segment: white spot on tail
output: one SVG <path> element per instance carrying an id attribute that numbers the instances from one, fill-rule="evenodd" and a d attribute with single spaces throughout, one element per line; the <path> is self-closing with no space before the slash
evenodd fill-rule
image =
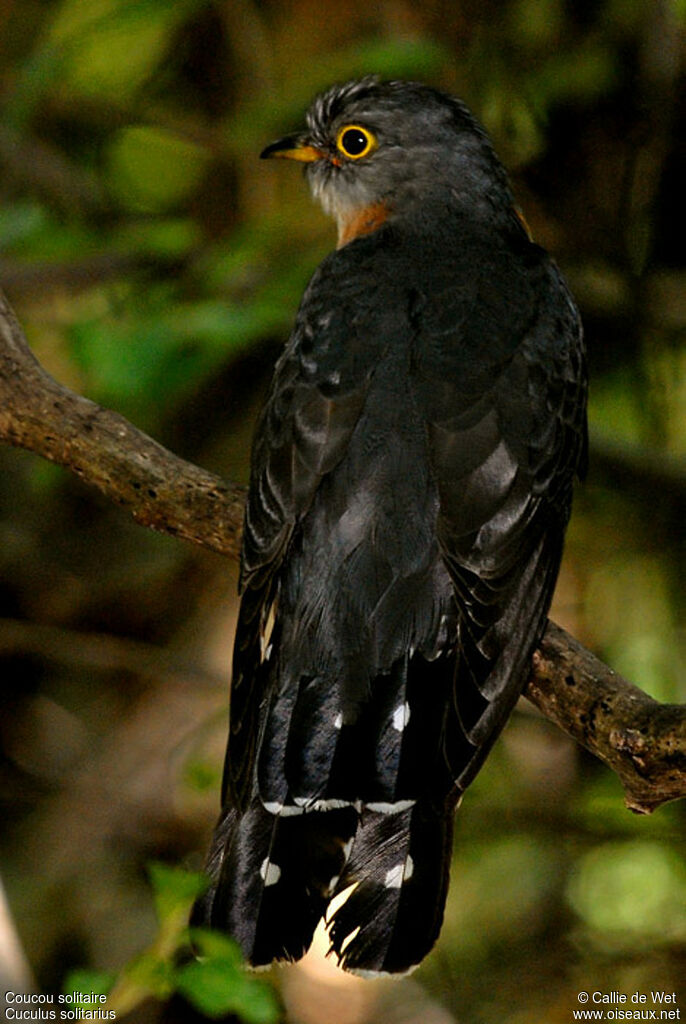
<path id="1" fill-rule="evenodd" d="M 351 801 L 331 798 L 333 799 L 325 799 L 315 800 L 309 805 L 305 809 L 309 811 L 329 811 L 339 809 L 346 807 L 352 806 Z"/>
<path id="2" fill-rule="evenodd" d="M 388 814 L 398 813 L 412 808 L 416 802 L 414 799 L 398 801 L 393 803 L 381 802 L 366 803 L 364 807 L 369 810 L 379 813 Z"/>
<path id="3" fill-rule="evenodd" d="M 386 888 L 400 888 L 403 883 L 412 877 L 414 866 L 412 858 L 408 855 L 405 862 L 396 865 L 387 872 L 385 877 L 384 884 Z"/>
<path id="4" fill-rule="evenodd" d="M 393 713 L 393 726 L 398 732 L 402 732 L 408 724 L 410 717 L 410 705 L 406 702 L 397 707 Z"/>
<path id="5" fill-rule="evenodd" d="M 260 867 L 260 874 L 264 882 L 266 887 L 276 884 L 279 880 L 281 876 L 281 868 L 276 864 L 271 862 L 269 858 L 265 858 Z"/>
<path id="6" fill-rule="evenodd" d="M 305 808 L 301 806 L 288 805 L 284 805 L 282 809 L 281 813 L 283 817 L 295 816 L 303 814 L 305 812 Z"/>
<path id="7" fill-rule="evenodd" d="M 353 806 L 351 801 L 337 798 L 323 799 L 318 799 L 313 796 L 305 797 L 294 796 L 293 798 L 295 806 L 290 808 L 284 807 L 283 812 L 292 814 L 310 812 L 324 812 L 343 808 Z"/>
<path id="8" fill-rule="evenodd" d="M 385 877 L 384 884 L 386 888 L 400 888 L 402 884 L 404 867 L 403 863 L 396 865 L 387 872 Z"/>
<path id="9" fill-rule="evenodd" d="M 335 729 L 340 730 L 343 725 L 343 717 L 340 711 L 336 716 L 333 724 Z"/>
<path id="10" fill-rule="evenodd" d="M 263 806 L 266 811 L 273 815 L 280 815 L 284 817 L 299 815 L 305 813 L 305 808 L 301 806 L 285 805 L 276 801 L 264 801 Z"/>

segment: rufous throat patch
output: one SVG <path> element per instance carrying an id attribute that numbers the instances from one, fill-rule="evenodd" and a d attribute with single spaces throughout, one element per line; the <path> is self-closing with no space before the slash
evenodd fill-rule
<path id="1" fill-rule="evenodd" d="M 348 218 L 339 222 L 338 249 L 356 238 L 377 230 L 387 219 L 389 212 L 388 206 L 384 202 L 380 202 L 354 210 Z"/>

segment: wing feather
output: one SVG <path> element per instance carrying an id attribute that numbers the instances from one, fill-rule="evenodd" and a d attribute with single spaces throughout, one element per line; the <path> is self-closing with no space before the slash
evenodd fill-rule
<path id="1" fill-rule="evenodd" d="M 239 587 L 242 597 L 235 640 L 231 697 L 231 725 L 224 780 L 224 794 L 243 807 L 247 801 L 258 730 L 258 711 L 273 678 L 265 655 L 269 647 L 269 622 L 274 620 L 279 598 L 279 569 L 323 479 L 332 472 L 344 456 L 363 409 L 382 344 L 393 339 L 386 330 L 358 321 L 359 290 L 368 288 L 368 275 L 350 272 L 340 252 L 322 263 L 304 294 L 294 330 L 275 369 L 270 391 L 255 433 L 251 465 L 251 478 L 245 515 Z"/>
<path id="2" fill-rule="evenodd" d="M 564 531 L 570 511 L 574 471 L 583 469 L 586 446 L 584 351 L 578 314 L 554 265 L 544 253 L 533 246 L 527 261 L 491 261 L 489 289 L 474 287 L 471 313 L 462 308 L 466 298 L 448 287 L 437 302 L 438 312 L 423 311 L 415 358 L 416 392 L 426 420 L 429 456 L 439 491 L 437 534 L 443 559 L 453 584 L 460 615 L 452 717 L 445 723 L 444 752 L 460 790 L 473 778 L 521 692 L 534 648 L 544 628 L 560 564 Z M 445 321 L 458 324 L 453 341 L 446 337 Z"/>

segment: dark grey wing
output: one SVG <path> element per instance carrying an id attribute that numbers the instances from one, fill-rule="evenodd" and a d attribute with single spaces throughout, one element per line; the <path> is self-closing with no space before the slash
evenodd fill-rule
<path id="1" fill-rule="evenodd" d="M 469 295 L 450 283 L 430 309 L 423 309 L 414 367 L 416 393 L 426 418 L 430 458 L 439 491 L 438 539 L 460 610 L 454 706 L 447 718 L 444 741 L 446 759 L 460 790 L 474 777 L 523 688 L 532 653 L 545 625 L 559 567 L 575 472 L 583 471 L 586 448 L 586 374 L 581 329 L 576 309 L 554 265 L 542 251 L 532 245 L 523 255 L 489 252 L 486 272 L 478 276 L 478 250 L 471 267 Z"/>
<path id="2" fill-rule="evenodd" d="M 428 662 L 416 650 L 407 663 L 407 723 L 402 743 L 411 755 L 416 801 L 382 805 L 384 814 L 367 805 L 337 891 L 354 884 L 354 891 L 332 916 L 331 943 L 345 968 L 400 972 L 421 961 L 435 941 L 442 920 L 450 862 L 452 820 L 455 803 L 478 770 L 522 690 L 533 649 L 544 626 L 559 566 L 575 468 L 582 466 L 585 447 L 585 371 L 579 320 L 558 273 L 545 255 L 529 243 L 486 234 L 480 226 L 468 223 L 437 260 L 435 248 L 412 253 L 418 285 L 410 318 L 414 337 L 410 367 L 412 403 L 423 419 L 426 448 L 438 499 L 434 522 L 439 550 L 437 576 L 453 589 L 457 616 L 450 602 L 441 603 L 447 631 Z M 404 546 L 416 540 L 409 524 L 397 522 Z M 380 736 L 379 753 L 389 759 L 394 743 Z"/>
<path id="3" fill-rule="evenodd" d="M 364 274 L 352 273 L 342 252 L 322 263 L 305 293 L 292 335 L 276 367 L 268 398 L 256 431 L 252 455 L 250 486 L 245 515 L 240 582 L 242 597 L 234 647 L 230 733 L 225 772 L 224 795 L 230 792 L 233 800 L 242 806 L 249 795 L 251 771 L 258 731 L 257 718 L 269 671 L 267 663 L 272 628 L 278 620 L 279 570 L 294 532 L 307 512 L 321 480 L 332 471 L 344 455 L 364 405 L 370 380 L 381 348 L 369 336 L 369 316 L 363 314 L 373 300 Z"/>
<path id="4" fill-rule="evenodd" d="M 207 866 L 212 883 L 195 908 L 193 921 L 226 929 L 238 940 L 248 961 L 255 965 L 302 956 L 343 872 L 359 822 L 359 808 L 343 793 L 321 794 L 308 814 L 301 802 L 312 795 L 306 784 L 315 773 L 314 787 L 325 787 L 344 721 L 327 715 L 324 729 L 317 717 L 326 696 L 342 688 L 336 671 L 331 666 L 315 680 L 306 671 L 317 659 L 317 645 L 311 651 L 302 609 L 315 587 L 325 591 L 327 611 L 339 598 L 338 588 L 327 583 L 332 544 L 328 511 L 336 518 L 339 507 L 330 508 L 332 490 L 349 499 L 344 463 L 356 462 L 351 448 L 364 449 L 369 437 L 364 425 L 371 403 L 367 399 L 387 352 L 400 337 L 407 343 L 407 309 L 389 287 L 389 275 L 377 270 L 375 246 L 369 245 L 342 248 L 323 263 L 305 294 L 293 334 L 279 363 L 255 437 L 241 568 L 242 597 L 235 643 L 229 739 L 222 810 Z M 358 776 L 359 751 L 346 741 L 341 756 L 353 764 L 352 783 Z M 327 762 L 318 774 L 318 752 Z M 320 527 L 323 531 L 321 544 L 313 536 Z"/>

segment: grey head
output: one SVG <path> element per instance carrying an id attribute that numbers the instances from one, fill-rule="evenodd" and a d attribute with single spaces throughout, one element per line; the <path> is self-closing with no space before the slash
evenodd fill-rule
<path id="1" fill-rule="evenodd" d="M 340 242 L 361 232 L 349 227 L 367 216 L 370 224 L 374 223 L 375 212 L 383 211 L 383 218 L 403 215 L 434 198 L 462 206 L 476 216 L 506 215 L 510 220 L 513 200 L 505 173 L 484 130 L 462 102 L 433 88 L 415 82 L 383 81 L 371 76 L 332 87 L 315 98 L 306 115 L 306 128 L 273 143 L 262 152 L 261 157 L 284 157 L 304 162 L 311 190 L 327 212 L 337 218 Z"/>

